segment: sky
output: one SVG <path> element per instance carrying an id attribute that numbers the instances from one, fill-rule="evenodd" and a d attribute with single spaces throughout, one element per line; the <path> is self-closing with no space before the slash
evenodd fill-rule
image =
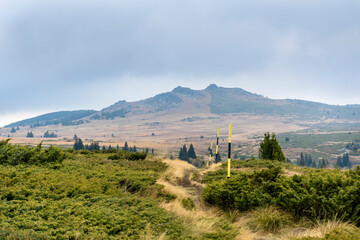
<path id="1" fill-rule="evenodd" d="M 63 110 L 90 109 L 100 110 L 120 100 L 133 101 L 144 99 L 180 86 L 202 89 L 212 83 L 226 87 L 237 87 L 272 98 L 294 98 L 341 105 L 350 104 L 360 104 L 360 1 L 304 0 L 252 0 L 246 1 L 228 0 L 96 0 L 0 0 L 0 126 L 47 112 Z"/>

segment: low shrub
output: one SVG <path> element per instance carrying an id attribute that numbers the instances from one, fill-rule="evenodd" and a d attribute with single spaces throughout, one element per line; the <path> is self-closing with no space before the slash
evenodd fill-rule
<path id="1" fill-rule="evenodd" d="M 281 175 L 281 167 L 270 166 L 268 169 L 264 169 L 260 171 L 248 172 L 241 172 L 229 179 L 211 183 L 204 188 L 203 195 L 204 200 L 210 204 L 214 204 L 225 210 L 236 209 L 242 212 L 262 206 L 270 205 L 278 207 L 298 217 L 307 217 L 313 219 L 331 219 L 335 217 L 340 217 L 346 221 L 349 220 L 360 226 L 360 166 L 353 170 L 346 171 L 332 170 L 318 170 L 301 175 L 296 175 L 289 177 Z"/>
<path id="2" fill-rule="evenodd" d="M 192 199 L 190 198 L 183 198 L 181 202 L 184 208 L 188 210 L 193 210 L 195 207 L 195 205 Z"/>
<path id="3" fill-rule="evenodd" d="M 147 156 L 147 154 L 146 153 L 134 152 L 123 151 L 121 150 L 122 151 L 118 151 L 113 155 L 109 156 L 108 159 L 113 160 L 125 159 L 133 161 L 142 160 L 144 160 Z"/>
<path id="4" fill-rule="evenodd" d="M 17 144 L 13 145 L 8 143 L 10 139 L 0 141 L 0 164 L 8 164 L 12 165 L 25 164 L 34 164 L 57 163 L 61 163 L 66 157 L 65 151 L 59 148 L 52 146 L 46 149 L 42 149 L 42 142 L 36 147 L 26 146 L 22 146 Z"/>

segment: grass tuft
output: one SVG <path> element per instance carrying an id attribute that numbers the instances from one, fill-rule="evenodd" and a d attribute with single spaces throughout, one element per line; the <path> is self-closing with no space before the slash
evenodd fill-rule
<path id="1" fill-rule="evenodd" d="M 272 206 L 267 207 L 259 208 L 249 213 L 249 220 L 247 223 L 251 230 L 264 233 L 276 233 L 286 227 L 293 225 L 293 219 L 291 215 Z"/>

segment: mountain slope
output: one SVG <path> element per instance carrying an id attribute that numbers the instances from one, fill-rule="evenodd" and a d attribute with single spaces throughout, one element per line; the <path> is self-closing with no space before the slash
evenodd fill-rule
<path id="1" fill-rule="evenodd" d="M 4 127 L 30 126 L 34 127 L 50 125 L 55 125 L 60 124 L 68 126 L 69 125 L 76 125 L 84 123 L 84 121 L 79 119 L 81 119 L 90 115 L 94 114 L 96 111 L 92 110 L 79 110 L 75 111 L 62 111 L 50 113 L 27 119 L 10 124 Z"/>
<path id="2" fill-rule="evenodd" d="M 96 120 L 113 120 L 119 118 L 124 118 L 134 116 L 155 114 L 160 115 L 185 114 L 194 115 L 201 113 L 208 114 L 237 114 L 264 115 L 301 118 L 306 119 L 335 119 L 356 120 L 360 120 L 360 105 L 349 105 L 343 106 L 331 105 L 309 101 L 286 99 L 270 99 L 266 97 L 246 91 L 240 88 L 225 88 L 212 84 L 203 90 L 194 90 L 180 86 L 174 89 L 170 92 L 162 93 L 150 98 L 133 102 L 120 101 L 100 111 L 85 110 L 75 111 L 65 111 L 46 114 L 33 118 L 21 121 L 8 125 L 7 127 L 31 125 L 33 127 L 53 124 L 72 125 L 77 125 Z"/>

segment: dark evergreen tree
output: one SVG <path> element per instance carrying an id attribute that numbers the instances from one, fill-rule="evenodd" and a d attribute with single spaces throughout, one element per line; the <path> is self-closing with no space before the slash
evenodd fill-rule
<path id="1" fill-rule="evenodd" d="M 49 131 L 46 131 L 44 134 L 44 138 L 56 138 L 57 136 L 57 134 L 53 133 L 49 133 Z"/>
<path id="2" fill-rule="evenodd" d="M 34 136 L 32 132 L 28 132 L 26 137 L 29 138 L 33 138 Z"/>
<path id="3" fill-rule="evenodd" d="M 118 151 L 120 149 L 119 145 L 117 145 L 116 148 Z"/>
<path id="4" fill-rule="evenodd" d="M 109 150 L 113 148 L 112 147 L 110 144 L 108 147 Z"/>
<path id="5" fill-rule="evenodd" d="M 133 151 L 133 152 L 137 152 L 137 149 L 135 145 L 134 144 Z"/>
<path id="6" fill-rule="evenodd" d="M 218 154 L 216 158 L 216 163 L 218 163 L 222 161 L 221 158 L 220 152 L 218 152 Z"/>
<path id="7" fill-rule="evenodd" d="M 349 154 L 348 153 L 344 153 L 346 154 L 343 154 L 342 159 L 343 167 L 349 168 L 349 170 L 352 166 L 352 165 L 349 158 Z"/>
<path id="8" fill-rule="evenodd" d="M 190 160 L 189 159 L 188 152 L 185 144 L 184 144 L 179 153 L 179 159 L 186 161 Z"/>
<path id="9" fill-rule="evenodd" d="M 188 157 L 193 159 L 197 159 L 195 151 L 193 145 L 191 144 L 188 151 Z"/>
<path id="10" fill-rule="evenodd" d="M 178 159 L 179 158 L 180 160 L 184 160 L 185 156 L 183 150 L 183 148 L 180 148 Z"/>
<path id="11" fill-rule="evenodd" d="M 337 159 L 336 165 L 341 168 L 343 168 L 343 163 L 342 158 L 340 155 Z"/>
<path id="12" fill-rule="evenodd" d="M 90 146 L 88 146 L 88 150 L 92 151 L 95 150 L 100 150 L 100 147 L 98 142 L 92 142 Z"/>
<path id="13" fill-rule="evenodd" d="M 103 145 L 102 150 L 106 150 L 106 147 L 104 146 Z"/>
<path id="14" fill-rule="evenodd" d="M 123 148 L 124 151 L 129 151 L 128 143 L 126 141 Z"/>
<path id="15" fill-rule="evenodd" d="M 81 139 L 79 137 L 75 142 L 73 147 L 75 151 L 76 150 L 81 150 L 85 148 Z"/>
<path id="16" fill-rule="evenodd" d="M 312 163 L 312 158 L 310 154 L 305 154 L 305 166 L 310 167 L 311 167 Z"/>
<path id="17" fill-rule="evenodd" d="M 75 142 L 78 138 L 76 134 L 75 133 L 73 139 Z"/>
<path id="18" fill-rule="evenodd" d="M 305 166 L 305 160 L 304 155 L 301 151 L 300 158 L 298 165 L 301 166 Z"/>
<path id="19" fill-rule="evenodd" d="M 316 162 L 317 161 L 313 160 L 310 167 L 312 168 L 316 168 L 317 167 Z"/>
<path id="20" fill-rule="evenodd" d="M 16 130 L 13 126 L 10 132 L 11 133 L 15 133 L 16 131 Z"/>
<path id="21" fill-rule="evenodd" d="M 278 142 L 276 138 L 275 133 L 272 133 L 271 138 L 269 132 L 268 132 L 264 134 L 264 139 L 260 144 L 259 154 L 259 158 L 264 159 L 274 160 L 282 162 L 286 162 L 286 159 Z"/>

